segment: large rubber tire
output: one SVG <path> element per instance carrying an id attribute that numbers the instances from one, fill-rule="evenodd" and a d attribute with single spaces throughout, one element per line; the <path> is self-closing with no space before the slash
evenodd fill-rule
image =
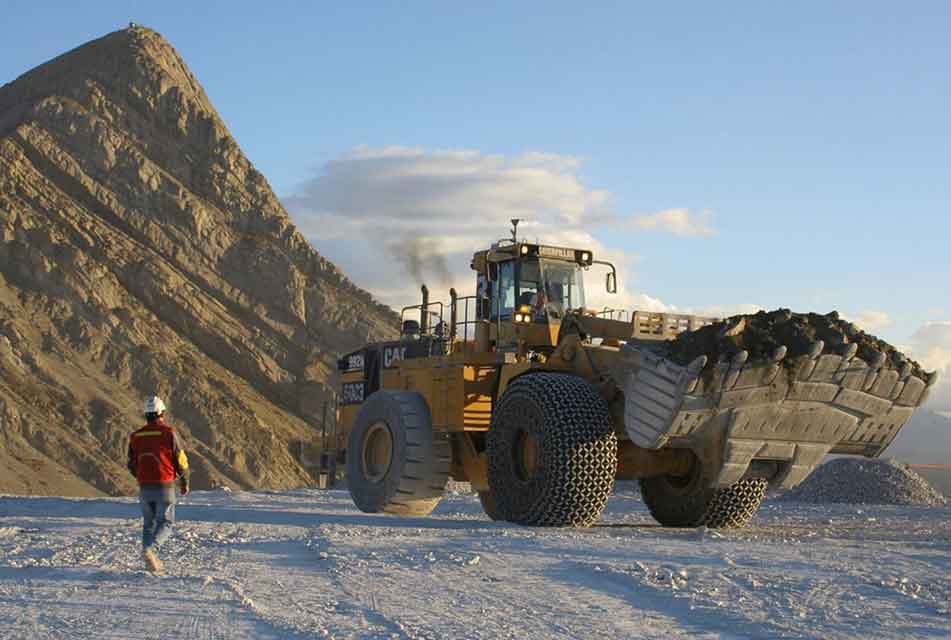
<path id="1" fill-rule="evenodd" d="M 673 527 L 696 527 L 704 525 L 710 528 L 736 528 L 745 526 L 753 517 L 764 497 L 768 484 L 765 478 L 745 478 L 729 487 L 720 489 L 710 488 L 709 483 L 700 470 L 700 464 L 696 461 L 689 476 L 674 476 L 666 475 L 640 479 L 641 494 L 653 517 L 662 525 Z"/>
<path id="2" fill-rule="evenodd" d="M 737 528 L 745 526 L 752 519 L 765 496 L 768 485 L 768 480 L 764 478 L 747 478 L 739 481 L 727 488 L 718 489 L 710 505 L 704 522 L 707 527 L 714 528 Z"/>
<path id="3" fill-rule="evenodd" d="M 417 392 L 381 390 L 372 394 L 363 404 L 355 419 L 348 440 L 346 468 L 349 491 L 356 506 L 366 513 L 387 513 L 412 516 L 424 516 L 430 514 L 442 497 L 450 473 L 451 449 L 447 434 L 433 432 L 429 408 L 423 398 Z"/>
<path id="4" fill-rule="evenodd" d="M 499 518 L 521 524 L 539 526 L 589 526 L 597 520 L 612 491 L 617 467 L 617 441 L 608 407 L 592 385 L 574 375 L 547 373 L 525 374 L 509 384 L 494 412 L 491 427 L 487 435 L 488 477 L 492 502 Z"/>
<path id="5" fill-rule="evenodd" d="M 497 507 L 494 502 L 490 491 L 479 491 L 478 495 L 482 508 L 489 519 L 495 521 L 502 519 Z"/>

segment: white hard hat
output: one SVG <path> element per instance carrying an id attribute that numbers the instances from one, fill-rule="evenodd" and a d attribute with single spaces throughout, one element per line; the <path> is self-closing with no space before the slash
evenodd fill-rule
<path id="1" fill-rule="evenodd" d="M 166 408 L 161 398 L 157 396 L 150 396 L 145 402 L 144 409 L 144 413 L 148 414 L 152 413 L 157 414 L 165 413 Z"/>

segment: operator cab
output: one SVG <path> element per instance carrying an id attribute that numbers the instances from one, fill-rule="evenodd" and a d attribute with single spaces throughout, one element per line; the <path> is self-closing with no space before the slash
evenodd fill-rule
<path id="1" fill-rule="evenodd" d="M 491 300 L 489 318 L 493 321 L 512 321 L 516 313 L 523 314 L 527 311 L 534 323 L 545 323 L 551 321 L 560 322 L 567 311 L 584 308 L 585 304 L 582 269 L 583 263 L 571 260 L 540 257 L 540 251 L 552 249 L 574 253 L 573 251 L 552 247 L 522 244 L 517 246 L 512 258 L 498 263 L 495 269 L 490 269 L 490 277 L 495 274 L 488 291 Z"/>
<path id="2" fill-rule="evenodd" d="M 477 338 L 476 350 L 511 350 L 518 345 L 530 349 L 550 349 L 556 345 L 562 321 L 569 315 L 586 313 L 583 272 L 595 264 L 608 266 L 607 290 L 611 293 L 616 292 L 616 271 L 611 263 L 596 261 L 588 250 L 521 242 L 516 235 L 517 220 L 513 220 L 512 237 L 498 241 L 488 249 L 474 254 L 471 266 L 477 273 L 476 324 L 482 327 L 482 339 Z"/>

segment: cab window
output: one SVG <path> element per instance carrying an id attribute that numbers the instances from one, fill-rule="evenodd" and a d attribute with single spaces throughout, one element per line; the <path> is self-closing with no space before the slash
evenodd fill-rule
<path id="1" fill-rule="evenodd" d="M 510 317 L 515 306 L 516 292 L 515 264 L 513 260 L 499 264 L 498 277 L 493 284 L 493 297 L 492 319 Z"/>
<path id="2" fill-rule="evenodd" d="M 533 260 L 524 260 L 519 264 L 518 293 L 517 302 L 518 306 L 527 305 L 536 305 L 538 299 L 537 295 L 542 286 L 542 281 L 540 267 L 538 262 Z"/>
<path id="3" fill-rule="evenodd" d="M 543 264 L 543 270 L 545 286 L 545 302 L 548 315 L 555 318 L 561 318 L 570 309 L 584 308 L 584 298 L 583 281 L 580 269 L 575 264 L 546 261 Z"/>

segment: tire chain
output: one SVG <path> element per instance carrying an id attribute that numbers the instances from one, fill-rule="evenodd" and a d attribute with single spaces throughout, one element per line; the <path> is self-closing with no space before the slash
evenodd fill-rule
<path id="1" fill-rule="evenodd" d="M 519 500 L 508 501 L 505 496 L 522 490 L 506 473 L 498 458 L 509 455 L 511 442 L 509 437 L 493 438 L 490 431 L 489 464 L 490 477 L 504 478 L 509 486 L 493 487 L 499 498 L 496 503 L 500 516 L 523 525 L 588 527 L 597 520 L 613 490 L 617 464 L 617 441 L 609 412 L 603 400 L 588 382 L 570 374 L 536 373 L 518 378 L 509 385 L 493 418 L 492 430 L 512 426 L 504 425 L 506 408 L 514 399 L 529 400 L 541 413 L 545 437 L 538 440 L 548 444 L 547 450 L 538 452 L 545 460 L 545 484 L 533 505 L 526 512 L 518 513 L 509 508 Z M 505 451 L 493 452 L 493 443 Z"/>
<path id="2" fill-rule="evenodd" d="M 738 481 L 730 487 L 717 490 L 711 500 L 704 518 L 704 524 L 711 528 L 736 528 L 745 526 L 753 517 L 764 497 L 768 486 L 768 481 L 764 478 L 746 478 Z"/>

